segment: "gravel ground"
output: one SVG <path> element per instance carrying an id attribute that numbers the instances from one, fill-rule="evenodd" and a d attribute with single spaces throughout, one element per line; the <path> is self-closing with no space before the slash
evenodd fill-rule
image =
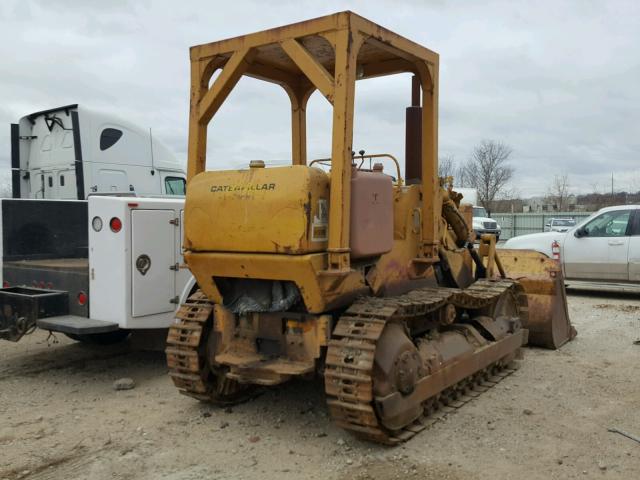
<path id="1" fill-rule="evenodd" d="M 632 342 L 640 337 L 640 300 L 630 297 L 575 295 L 569 297 L 571 317 L 579 333 L 578 338 L 558 351 L 527 349 L 521 369 L 475 400 L 400 447 L 390 448 L 361 442 L 332 425 L 325 410 L 321 382 L 294 382 L 268 391 L 251 402 L 228 409 L 214 408 L 177 394 L 166 373 L 163 354 L 136 350 L 130 343 L 108 348 L 85 346 L 59 336 L 54 344 L 45 332 L 38 332 L 16 344 L 2 342 L 0 357 L 0 479 L 8 479 L 226 479 L 389 479 L 404 478 L 437 479 L 554 479 L 577 478 L 628 479 L 640 477 L 640 444 L 606 429 L 613 426 L 640 437 L 640 382 L 637 371 L 640 347 Z M 114 390 L 113 382 L 125 376 L 136 381 L 133 390 Z"/>

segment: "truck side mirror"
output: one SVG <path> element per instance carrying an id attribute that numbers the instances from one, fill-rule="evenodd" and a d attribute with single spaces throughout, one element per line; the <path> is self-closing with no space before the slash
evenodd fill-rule
<path id="1" fill-rule="evenodd" d="M 576 238 L 580 238 L 586 236 L 587 234 L 586 228 L 582 227 L 580 228 L 579 228 L 575 231 L 574 235 Z"/>

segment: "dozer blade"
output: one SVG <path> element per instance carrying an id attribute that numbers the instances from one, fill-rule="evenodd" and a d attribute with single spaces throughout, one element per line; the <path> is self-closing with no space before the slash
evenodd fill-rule
<path id="1" fill-rule="evenodd" d="M 557 349 L 577 335 L 575 328 L 570 323 L 562 269 L 558 262 L 538 252 L 531 250 L 522 250 L 500 249 L 497 253 L 507 277 L 518 281 L 524 289 L 528 300 L 528 319 L 524 327 L 529 330 L 529 345 L 552 349 Z"/>

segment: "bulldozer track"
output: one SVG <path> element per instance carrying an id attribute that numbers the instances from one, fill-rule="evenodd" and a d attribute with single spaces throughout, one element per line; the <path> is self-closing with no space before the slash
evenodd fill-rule
<path id="1" fill-rule="evenodd" d="M 226 378 L 222 375 L 216 376 L 217 380 L 212 390 L 212 382 L 208 377 L 212 373 L 207 364 L 206 353 L 202 340 L 207 328 L 212 326 L 207 324 L 215 305 L 199 289 L 181 305 L 176 314 L 176 319 L 169 329 L 167 340 L 166 356 L 169 369 L 169 374 L 180 393 L 203 401 L 221 404 L 237 403 L 240 399 L 238 395 L 242 389 L 235 381 Z"/>
<path id="2" fill-rule="evenodd" d="M 374 404 L 372 372 L 377 341 L 389 320 L 404 321 L 431 313 L 449 304 L 468 309 L 481 309 L 491 306 L 503 293 L 510 292 L 519 306 L 521 318 L 526 316 L 526 296 L 517 283 L 509 280 L 479 280 L 467 289 L 439 288 L 418 289 L 397 297 L 364 297 L 352 305 L 340 318 L 333 332 L 328 348 L 324 373 L 328 407 L 336 424 L 365 439 L 391 445 L 403 442 L 445 417 L 494 385 L 513 371 L 512 366 L 496 362 L 423 401 L 424 411 L 420 417 L 398 431 L 389 431 L 379 423 Z M 166 352 L 169 374 L 180 393 L 200 400 L 224 405 L 242 401 L 242 386 L 222 375 L 217 376 L 217 383 L 210 378 L 211 371 L 207 366 L 204 337 L 211 326 L 208 322 L 215 305 L 198 289 L 178 310 L 175 323 L 169 329 Z M 359 359 L 354 365 L 345 364 L 344 359 L 349 356 Z"/>
<path id="3" fill-rule="evenodd" d="M 397 444 L 407 440 L 488 389 L 512 372 L 513 368 L 498 361 L 426 399 L 422 402 L 424 409 L 421 417 L 398 430 L 391 432 L 379 423 L 373 396 L 373 366 L 377 341 L 389 320 L 404 320 L 433 312 L 449 303 L 462 308 L 477 309 L 489 307 L 504 293 L 511 293 L 519 307 L 521 319 L 527 315 L 525 294 L 516 282 L 505 280 L 497 281 L 479 280 L 467 289 L 429 288 L 415 290 L 399 297 L 375 298 L 363 298 L 350 307 L 338 321 L 328 348 L 325 370 L 325 387 L 329 409 L 336 424 L 368 440 L 388 444 Z"/>
<path id="4" fill-rule="evenodd" d="M 206 395 L 208 388 L 201 373 L 202 361 L 199 349 L 206 322 L 213 311 L 213 304 L 199 289 L 184 302 L 177 311 L 175 323 L 170 326 L 168 334 L 166 353 L 170 376 L 181 393 L 198 398 Z"/>

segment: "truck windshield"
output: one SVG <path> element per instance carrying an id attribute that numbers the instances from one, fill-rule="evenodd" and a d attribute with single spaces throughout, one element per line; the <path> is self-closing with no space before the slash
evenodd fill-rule
<path id="1" fill-rule="evenodd" d="M 487 213 L 484 207 L 473 207 L 473 216 L 476 217 L 488 217 Z"/>

